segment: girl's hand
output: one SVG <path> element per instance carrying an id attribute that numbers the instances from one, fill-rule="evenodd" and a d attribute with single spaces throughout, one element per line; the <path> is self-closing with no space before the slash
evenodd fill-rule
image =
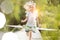
<path id="1" fill-rule="evenodd" d="M 24 22 L 24 20 L 21 20 L 21 22 Z"/>
<path id="2" fill-rule="evenodd" d="M 27 21 L 27 17 L 25 20 L 21 20 L 21 22 L 26 22 Z"/>

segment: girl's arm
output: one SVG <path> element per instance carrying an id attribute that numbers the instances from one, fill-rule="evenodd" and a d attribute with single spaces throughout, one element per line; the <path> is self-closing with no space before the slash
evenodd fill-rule
<path id="1" fill-rule="evenodd" d="M 20 21 L 22 22 L 26 22 L 28 18 L 26 16 L 26 19 Z"/>
<path id="2" fill-rule="evenodd" d="M 36 21 L 37 21 L 37 25 L 39 28 L 39 20 L 37 16 Z"/>

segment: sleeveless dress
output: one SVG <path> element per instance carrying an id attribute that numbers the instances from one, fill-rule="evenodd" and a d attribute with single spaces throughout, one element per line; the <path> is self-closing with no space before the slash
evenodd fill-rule
<path id="1" fill-rule="evenodd" d="M 30 12 L 26 12 L 27 21 L 26 26 L 25 28 L 27 32 L 31 30 L 32 30 L 34 33 L 37 26 L 36 23 L 37 13 L 38 15 L 37 11 L 32 12 L 34 13 Z"/>
<path id="2" fill-rule="evenodd" d="M 26 32 L 30 32 L 28 31 L 32 30 L 32 40 L 42 40 L 42 37 L 40 32 L 39 31 L 38 29 L 37 31 L 37 26 L 36 22 L 37 24 L 36 20 L 38 16 L 38 12 L 36 11 L 32 12 L 34 13 L 28 12 L 26 12 L 26 16 L 28 17 L 27 23 L 25 28 Z"/>

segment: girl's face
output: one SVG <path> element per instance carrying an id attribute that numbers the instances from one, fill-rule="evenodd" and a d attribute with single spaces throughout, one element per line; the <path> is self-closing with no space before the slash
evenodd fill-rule
<path id="1" fill-rule="evenodd" d="M 34 11 L 34 6 L 33 5 L 29 5 L 29 9 L 28 10 L 30 11 Z"/>

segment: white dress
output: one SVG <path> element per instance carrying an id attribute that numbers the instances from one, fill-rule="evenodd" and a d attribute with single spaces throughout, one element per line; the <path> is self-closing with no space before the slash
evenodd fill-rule
<path id="1" fill-rule="evenodd" d="M 34 13 L 26 11 L 27 22 L 25 28 L 25 29 L 28 33 L 29 30 L 31 30 L 35 32 L 35 30 L 37 26 L 36 27 L 36 23 L 37 13 L 38 15 L 37 11 L 32 12 Z"/>
<path id="2" fill-rule="evenodd" d="M 31 12 L 26 12 L 26 16 L 28 17 L 28 20 L 26 25 L 28 26 L 27 29 L 30 29 L 28 28 L 29 26 L 32 27 L 32 40 L 42 40 L 42 38 L 41 34 L 37 29 L 36 30 L 37 26 L 36 22 L 37 24 L 36 20 L 38 16 L 38 12 L 36 11 L 35 10 L 32 14 Z M 35 28 L 34 29 L 34 27 L 35 27 Z M 33 32 L 34 31 L 36 32 Z"/>
<path id="3" fill-rule="evenodd" d="M 28 17 L 27 24 L 25 25 L 30 26 L 32 26 L 30 27 L 35 26 L 36 26 L 36 23 L 37 13 L 38 15 L 37 11 L 32 12 L 34 13 L 30 12 L 26 12 L 27 19 Z"/>

